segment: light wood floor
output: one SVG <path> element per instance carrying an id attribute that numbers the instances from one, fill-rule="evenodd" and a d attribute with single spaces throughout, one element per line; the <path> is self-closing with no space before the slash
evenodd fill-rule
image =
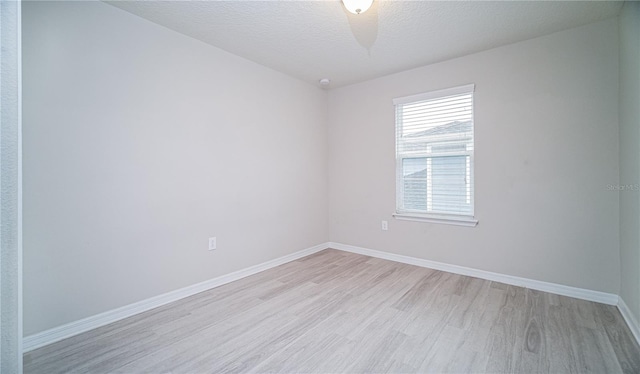
<path id="1" fill-rule="evenodd" d="M 24 355 L 25 373 L 133 373 L 144 372 L 203 373 L 236 372 L 334 373 L 416 372 L 593 373 L 640 373 L 640 349 L 616 308 L 600 304 L 334 250 L 326 250 L 316 254 L 39 349 Z"/>

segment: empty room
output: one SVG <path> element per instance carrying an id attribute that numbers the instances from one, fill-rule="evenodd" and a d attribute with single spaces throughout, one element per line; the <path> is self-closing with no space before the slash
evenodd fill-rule
<path id="1" fill-rule="evenodd" d="M 558 373 L 640 373 L 640 1 L 420 1 L 378 0 L 276 1 L 1 1 L 2 73 L 2 213 L 1 373 Z"/>

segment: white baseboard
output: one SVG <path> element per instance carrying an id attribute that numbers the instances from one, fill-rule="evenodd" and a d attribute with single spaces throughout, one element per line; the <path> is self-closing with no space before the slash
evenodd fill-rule
<path id="1" fill-rule="evenodd" d="M 328 248 L 326 242 L 279 258 L 199 283 L 118 308 L 41 332 L 24 338 L 23 343 L 23 352 L 28 352 L 44 346 L 64 339 L 117 321 L 152 309 L 213 288 L 229 283 L 260 272 L 309 255 Z"/>
<path id="2" fill-rule="evenodd" d="M 333 242 L 328 242 L 225 275 L 151 298 L 41 332 L 24 338 L 23 344 L 24 352 L 28 352 L 44 346 L 64 339 L 114 322 L 187 297 L 234 281 L 309 255 L 325 249 L 330 248 L 413 265 L 438 270 L 499 282 L 581 299 L 612 305 L 617 305 L 635 337 L 640 342 L 640 330 L 637 322 L 622 299 L 618 295 L 573 287 L 502 274 L 422 259 Z"/>
<path id="3" fill-rule="evenodd" d="M 463 275 L 489 280 L 565 296 L 612 305 L 618 305 L 618 295 L 541 281 L 518 277 L 465 267 L 385 252 L 333 242 L 330 242 L 326 245 L 331 248 L 398 262 Z"/>
<path id="4" fill-rule="evenodd" d="M 618 308 L 620 312 L 630 329 L 638 344 L 640 344 L 640 325 L 622 298 L 620 296 L 618 304 Z"/>

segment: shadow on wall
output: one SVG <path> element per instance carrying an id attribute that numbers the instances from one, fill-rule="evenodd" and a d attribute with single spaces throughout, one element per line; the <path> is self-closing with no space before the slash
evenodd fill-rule
<path id="1" fill-rule="evenodd" d="M 365 12 L 361 14 L 356 14 L 350 13 L 343 5 L 343 10 L 347 16 L 348 21 L 352 32 L 357 42 L 367 50 L 370 55 L 370 48 L 375 44 L 378 33 L 378 1 L 374 1 L 370 8 Z"/>

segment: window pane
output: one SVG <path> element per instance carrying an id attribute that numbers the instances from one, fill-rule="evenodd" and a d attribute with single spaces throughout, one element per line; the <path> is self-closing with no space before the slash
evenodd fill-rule
<path id="1" fill-rule="evenodd" d="M 407 212 L 464 215 L 473 217 L 473 162 L 474 140 L 473 105 L 473 85 L 432 92 L 394 100 L 396 104 L 396 156 L 397 162 L 397 209 L 398 213 Z M 443 96 L 436 95 L 441 92 Z"/>
<path id="2" fill-rule="evenodd" d="M 432 210 L 437 212 L 460 213 L 470 213 L 470 205 L 467 201 L 467 156 L 449 156 L 445 157 L 434 157 L 431 161 L 431 166 L 432 190 L 430 195 L 432 195 Z"/>
<path id="3" fill-rule="evenodd" d="M 427 211 L 427 158 L 409 158 L 407 159 L 403 159 L 402 168 L 403 178 L 404 184 L 403 203 L 405 209 L 410 210 Z"/>

